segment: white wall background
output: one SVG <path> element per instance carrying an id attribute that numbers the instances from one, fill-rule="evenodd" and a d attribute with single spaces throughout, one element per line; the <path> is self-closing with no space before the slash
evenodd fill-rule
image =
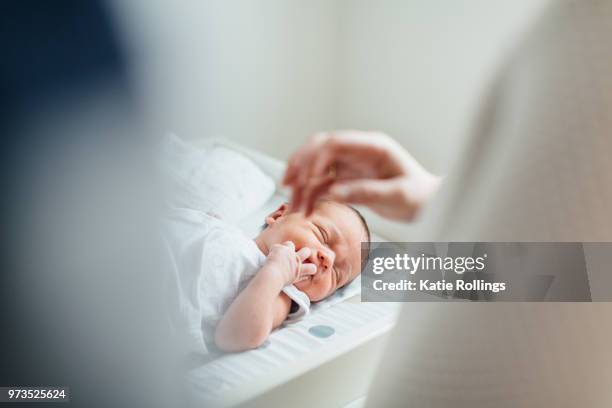
<path id="1" fill-rule="evenodd" d="M 170 2 L 164 1 L 135 0 L 128 2 L 115 1 L 115 5 L 131 44 L 131 50 L 136 59 L 136 75 L 149 112 L 156 118 L 160 129 L 172 129 L 186 138 L 221 136 L 235 140 L 280 158 L 285 158 L 312 132 L 323 129 L 352 128 L 382 130 L 396 137 L 426 166 L 438 172 L 444 172 L 462 139 L 478 98 L 493 68 L 547 0 L 313 0 L 219 0 Z"/>
<path id="2" fill-rule="evenodd" d="M 334 68 L 337 52 L 337 2 L 326 0 L 277 0 L 255 1 L 245 0 L 167 1 L 133 0 L 125 2 L 119 0 L 115 3 L 132 44 L 133 55 L 137 57 L 137 74 L 146 104 L 162 129 L 172 129 L 185 138 L 220 136 L 227 137 L 279 157 L 286 157 L 287 153 L 297 147 L 305 136 L 321 128 L 334 128 L 337 113 L 336 72 Z"/>
<path id="3" fill-rule="evenodd" d="M 497 65 L 545 1 L 539 0 L 385 0 L 376 2 L 365 0 L 343 0 L 340 14 L 342 30 L 340 59 L 343 73 L 339 91 L 339 127 L 381 129 L 399 139 L 419 161 L 435 171 L 443 172 L 469 124 L 478 98 Z"/>

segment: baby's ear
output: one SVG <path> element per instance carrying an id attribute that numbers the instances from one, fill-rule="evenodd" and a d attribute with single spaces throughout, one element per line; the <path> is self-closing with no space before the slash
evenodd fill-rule
<path id="1" fill-rule="evenodd" d="M 288 203 L 284 203 L 280 205 L 278 209 L 268 215 L 265 219 L 265 223 L 269 226 L 273 224 L 274 222 L 287 213 L 289 207 Z"/>

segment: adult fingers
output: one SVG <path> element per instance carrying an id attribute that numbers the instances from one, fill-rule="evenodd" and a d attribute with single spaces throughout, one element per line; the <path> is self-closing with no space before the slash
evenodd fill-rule
<path id="1" fill-rule="evenodd" d="M 320 148 L 325 142 L 327 138 L 327 133 L 321 132 L 311 136 L 290 158 L 282 181 L 283 185 L 292 186 L 295 188 L 302 188 L 308 180 L 313 159 L 316 157 Z"/>
<path id="2" fill-rule="evenodd" d="M 289 159 L 285 173 L 282 180 L 282 185 L 290 185 L 296 182 L 299 175 L 302 172 L 303 164 L 305 161 L 305 157 L 310 154 L 311 147 L 309 143 L 307 142 L 292 154 Z"/>
<path id="3" fill-rule="evenodd" d="M 286 173 L 283 180 L 283 184 L 286 185 L 291 186 L 292 192 L 290 202 L 290 213 L 299 210 L 302 204 L 303 191 L 306 181 L 305 176 L 307 173 L 307 168 L 311 154 L 309 146 L 304 146 L 292 156 L 288 165 Z"/>
<path id="4" fill-rule="evenodd" d="M 308 216 L 311 214 L 319 198 L 327 193 L 331 185 L 333 185 L 335 178 L 331 176 L 327 176 L 309 184 L 305 189 L 303 193 L 303 197 L 302 201 L 303 203 L 301 207 L 305 209 L 305 215 Z"/>
<path id="5" fill-rule="evenodd" d="M 310 137 L 306 143 L 300 150 L 299 162 L 295 164 L 299 165 L 299 170 L 297 173 L 296 178 L 298 185 L 302 186 L 306 184 L 309 178 L 310 172 L 310 168 L 314 160 L 318 155 L 321 148 L 325 143 L 328 138 L 327 132 L 319 132 Z"/>
<path id="6" fill-rule="evenodd" d="M 302 154 L 302 148 L 291 155 L 288 161 L 287 168 L 285 169 L 285 173 L 282 180 L 282 185 L 290 185 L 295 180 L 298 173 L 300 169 L 299 162 L 300 164 L 300 157 Z"/>
<path id="7" fill-rule="evenodd" d="M 329 189 L 329 194 L 330 198 L 339 201 L 357 204 L 362 204 L 368 206 L 387 200 L 392 193 L 394 188 L 396 188 L 395 183 L 391 183 L 386 180 L 366 179 L 362 180 L 347 181 L 334 183 Z"/>
<path id="8" fill-rule="evenodd" d="M 328 174 L 330 167 L 336 163 L 341 162 L 350 168 L 372 167 L 388 156 L 389 152 L 392 148 L 386 135 L 376 132 L 368 132 L 344 130 L 329 133 L 311 161 L 308 177 L 319 177 Z"/>
<path id="9" fill-rule="evenodd" d="M 369 180 L 349 181 L 335 184 L 330 189 L 329 194 L 330 198 L 342 202 L 365 205 L 378 214 L 386 218 L 404 221 L 412 221 L 416 215 L 418 210 L 418 200 L 415 196 L 409 184 L 400 179 L 384 180 L 373 180 Z"/>
<path id="10" fill-rule="evenodd" d="M 332 167 L 337 160 L 337 147 L 339 142 L 332 135 L 328 135 L 325 140 L 318 149 L 317 154 L 313 155 L 306 168 L 306 181 L 328 176 Z"/>
<path id="11" fill-rule="evenodd" d="M 304 208 L 309 214 L 321 193 L 325 193 L 330 184 L 327 177 L 331 175 L 330 170 L 335 168 L 334 165 L 341 162 L 346 169 L 340 169 L 339 173 L 356 174 L 363 173 L 371 177 L 381 171 L 378 165 L 384 158 L 390 148 L 387 136 L 373 132 L 345 131 L 340 131 L 332 133 L 319 133 L 314 135 L 300 148 L 292 155 L 282 183 L 292 186 L 292 193 L 290 211 L 297 211 Z"/>
<path id="12" fill-rule="evenodd" d="M 302 206 L 303 188 L 300 186 L 293 186 L 292 189 L 291 198 L 290 200 L 289 211 L 292 212 L 298 211 L 301 207 Z"/>

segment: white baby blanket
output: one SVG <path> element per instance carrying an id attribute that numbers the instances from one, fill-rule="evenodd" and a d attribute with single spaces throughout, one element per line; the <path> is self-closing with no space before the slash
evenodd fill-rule
<path id="1" fill-rule="evenodd" d="M 228 222 L 236 223 L 264 204 L 275 191 L 275 182 L 250 160 L 241 154 L 223 147 L 199 148 L 185 142 L 176 135 L 168 134 L 164 140 L 162 148 L 162 170 L 167 179 L 166 187 L 171 206 L 190 208 L 214 215 Z"/>

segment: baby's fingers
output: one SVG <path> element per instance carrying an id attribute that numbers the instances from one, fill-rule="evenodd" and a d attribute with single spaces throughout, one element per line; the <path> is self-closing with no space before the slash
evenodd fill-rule
<path id="1" fill-rule="evenodd" d="M 305 263 L 300 265 L 299 276 L 299 280 L 300 280 L 316 273 L 317 269 L 316 265 L 311 263 Z"/>
<path id="2" fill-rule="evenodd" d="M 296 254 L 300 262 L 303 262 L 310 257 L 311 253 L 311 252 L 310 248 L 306 247 L 304 247 L 299 250 Z"/>
<path id="3" fill-rule="evenodd" d="M 283 242 L 282 245 L 289 248 L 291 251 L 295 251 L 295 246 L 293 242 L 291 241 L 285 241 L 287 242 Z"/>
<path id="4" fill-rule="evenodd" d="M 306 264 L 301 264 L 297 279 L 296 278 L 295 283 L 303 281 L 307 279 L 311 276 L 317 273 L 317 266 L 314 264 L 308 263 L 304 263 Z"/>

